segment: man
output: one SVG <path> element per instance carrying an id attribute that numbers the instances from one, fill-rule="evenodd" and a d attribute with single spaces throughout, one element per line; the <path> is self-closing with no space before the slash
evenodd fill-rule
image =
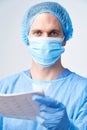
<path id="1" fill-rule="evenodd" d="M 44 96 L 36 95 L 33 96 L 33 100 L 34 100 L 40 103 L 40 112 L 37 116 L 35 120 L 26 120 L 18 119 L 3 117 L 0 118 L 0 130 L 87 130 L 87 79 L 78 75 L 77 74 L 72 72 L 64 67 L 63 66 L 61 62 L 61 54 L 65 51 L 64 47 L 66 44 L 67 40 L 69 40 L 72 35 L 73 31 L 72 27 L 72 23 L 68 13 L 67 12 L 62 6 L 55 2 L 44 2 L 35 5 L 28 10 L 25 15 L 24 18 L 22 28 L 23 26 L 23 39 L 28 48 L 31 53 L 32 57 L 32 63 L 30 69 L 31 70 L 24 71 L 15 75 L 12 76 L 5 79 L 0 82 L 0 92 L 3 93 L 14 93 L 27 92 L 33 90 L 39 90 L 39 89 L 44 91 Z"/>

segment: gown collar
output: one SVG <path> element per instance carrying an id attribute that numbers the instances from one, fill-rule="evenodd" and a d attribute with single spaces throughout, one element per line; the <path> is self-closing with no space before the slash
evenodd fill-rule
<path id="1" fill-rule="evenodd" d="M 69 69 L 65 68 L 61 74 L 56 77 L 56 79 L 59 79 L 67 76 L 72 73 Z M 30 70 L 25 70 L 24 72 L 27 76 L 31 77 L 30 72 Z"/>

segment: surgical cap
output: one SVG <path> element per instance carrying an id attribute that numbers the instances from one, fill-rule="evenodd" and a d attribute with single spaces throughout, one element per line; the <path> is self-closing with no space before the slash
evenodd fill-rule
<path id="1" fill-rule="evenodd" d="M 22 37 L 26 45 L 27 45 L 29 44 L 28 39 L 28 35 L 30 30 L 31 24 L 32 26 L 33 21 L 38 14 L 39 16 L 39 14 L 47 12 L 52 14 L 57 17 L 60 22 L 61 23 L 64 34 L 65 39 L 64 39 L 65 41 L 69 40 L 72 36 L 73 32 L 72 23 L 69 15 L 65 8 L 63 7 L 59 4 L 55 2 L 41 2 L 43 3 L 39 3 L 35 5 L 34 5 L 26 11 L 26 12 L 23 18 L 22 27 Z"/>

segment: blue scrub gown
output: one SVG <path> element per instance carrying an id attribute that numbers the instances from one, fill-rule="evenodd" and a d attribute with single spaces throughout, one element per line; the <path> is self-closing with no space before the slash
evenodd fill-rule
<path id="1" fill-rule="evenodd" d="M 29 71 L 24 71 L 19 73 L 12 76 L 10 76 L 0 81 L 0 93 L 18 93 L 27 92 L 40 89 L 44 90 L 45 95 L 55 99 L 56 100 L 63 103 L 66 107 L 67 112 L 70 122 L 70 130 L 87 130 L 87 79 L 76 74 L 77 73 L 72 72 L 67 69 L 66 69 L 54 80 L 33 80 L 31 79 Z M 4 117 L 0 117 L 0 130 L 48 130 L 42 126 L 35 120 L 27 120 L 12 118 Z"/>

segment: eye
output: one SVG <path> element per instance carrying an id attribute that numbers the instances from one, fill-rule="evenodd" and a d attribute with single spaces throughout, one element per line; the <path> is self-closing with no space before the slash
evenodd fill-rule
<path id="1" fill-rule="evenodd" d="M 42 35 L 41 34 L 41 31 L 37 30 L 39 31 L 35 31 L 34 30 L 33 35 L 38 36 Z"/>
<path id="2" fill-rule="evenodd" d="M 52 30 L 54 31 L 51 31 L 49 35 L 52 37 L 57 37 L 61 35 L 62 34 L 58 31 L 56 30 Z"/>

